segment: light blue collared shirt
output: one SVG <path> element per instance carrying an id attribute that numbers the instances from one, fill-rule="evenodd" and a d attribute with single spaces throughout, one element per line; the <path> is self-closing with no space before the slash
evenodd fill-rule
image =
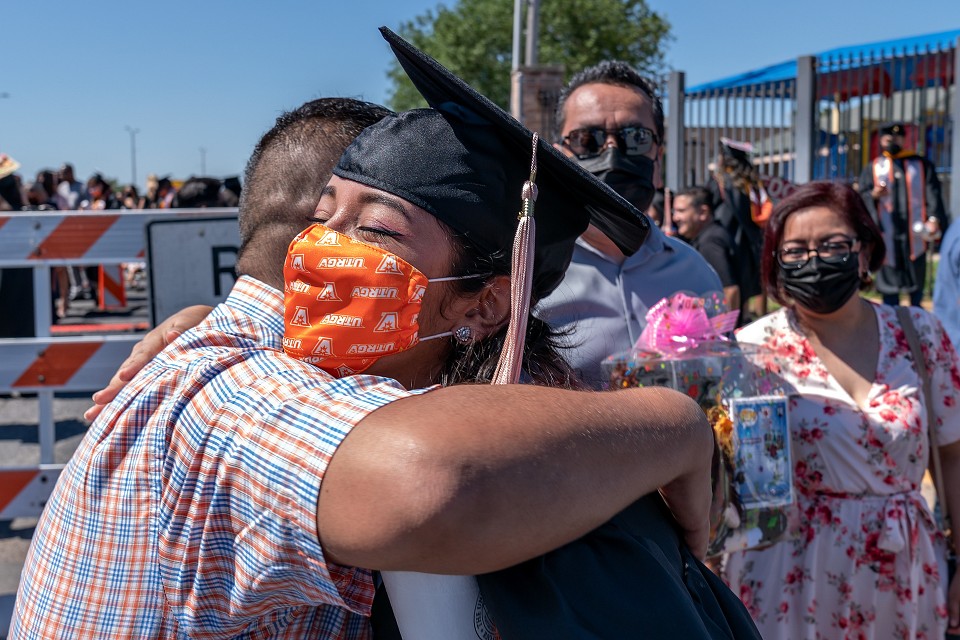
<path id="1" fill-rule="evenodd" d="M 599 363 L 609 355 L 629 349 L 636 343 L 644 326 L 647 311 L 663 298 L 681 291 L 702 295 L 712 291 L 722 292 L 722 286 L 716 273 L 696 250 L 680 240 L 666 236 L 656 225 L 651 225 L 651 232 L 638 251 L 619 264 L 578 238 L 571 263 L 562 282 L 554 292 L 537 305 L 533 313 L 557 330 L 566 332 L 562 353 L 585 382 L 596 388 L 606 388 L 606 381 Z"/>

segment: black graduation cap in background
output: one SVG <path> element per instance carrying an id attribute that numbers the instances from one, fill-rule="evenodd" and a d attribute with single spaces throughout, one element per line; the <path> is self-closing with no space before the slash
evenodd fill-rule
<path id="1" fill-rule="evenodd" d="M 435 61 L 383 26 L 380 30 L 415 86 L 431 107 L 391 116 L 368 128 L 347 149 L 334 171 L 335 175 L 387 191 L 427 210 L 487 253 L 509 257 L 521 204 L 521 190 L 530 173 L 533 133 L 522 124 Z M 637 251 L 649 231 L 648 221 L 640 211 L 542 139 L 537 147 L 537 169 L 536 234 L 533 286 L 534 296 L 543 297 L 559 284 L 571 259 L 575 239 L 592 223 L 612 239 L 627 256 Z"/>
<path id="2" fill-rule="evenodd" d="M 881 125 L 879 129 L 879 135 L 890 135 L 905 136 L 905 128 L 903 123 L 899 121 L 890 121 L 892 122 L 887 122 Z"/>

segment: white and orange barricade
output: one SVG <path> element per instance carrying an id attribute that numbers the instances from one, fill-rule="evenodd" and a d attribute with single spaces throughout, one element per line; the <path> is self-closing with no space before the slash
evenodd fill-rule
<path id="1" fill-rule="evenodd" d="M 39 515 L 64 465 L 56 463 L 54 452 L 56 440 L 53 406 L 55 394 L 59 392 L 92 392 L 105 386 L 142 335 L 135 333 L 111 334 L 94 331 L 111 327 L 88 327 L 83 335 L 51 335 L 51 268 L 58 266 L 100 265 L 100 306 L 126 305 L 121 264 L 143 262 L 146 254 L 146 230 L 148 223 L 158 220 L 208 218 L 212 216 L 235 218 L 237 209 L 159 210 L 7 213 L 0 215 L 0 268 L 33 268 L 35 333 L 34 338 L 0 338 L 0 396 L 17 393 L 36 394 L 38 409 L 39 464 L 32 466 L 0 467 L 0 520 Z M 18 309 L 2 309 L 2 313 L 17 313 Z"/>

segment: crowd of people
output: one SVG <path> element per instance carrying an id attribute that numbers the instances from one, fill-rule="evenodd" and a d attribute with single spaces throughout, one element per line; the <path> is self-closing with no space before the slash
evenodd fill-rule
<path id="1" fill-rule="evenodd" d="M 18 592 L 11 637 L 400 637 L 380 570 L 475 575 L 498 637 L 803 638 L 934 638 L 960 626 L 960 580 L 947 578 L 948 540 L 919 491 L 928 455 L 939 458 L 949 491 L 939 497 L 942 512 L 960 511 L 960 377 L 957 353 L 936 315 L 914 306 L 905 317 L 893 307 L 918 278 L 897 280 L 885 305 L 860 296 L 881 269 L 916 270 L 925 245 L 914 242 L 914 220 L 933 238 L 949 222 L 904 188 L 932 180 L 922 163 L 887 143 L 872 173 L 884 187 L 811 182 L 777 204 L 768 201 L 744 146 L 725 141 L 712 183 L 665 198 L 664 230 L 646 217 L 659 186 L 664 142 L 663 108 L 653 84 L 626 64 L 609 60 L 576 74 L 559 97 L 556 142 L 547 144 L 389 30 L 384 35 L 430 108 L 397 114 L 353 99 L 319 99 L 283 115 L 258 143 L 247 167 L 240 215 L 239 279 L 224 305 L 184 310 L 149 334 L 89 411 L 90 431 L 64 471 L 36 529 Z M 635 345 L 651 307 L 678 291 L 722 292 L 729 306 L 752 316 L 736 338 L 763 347 L 754 364 L 776 378 L 789 399 L 795 493 L 785 540 L 725 557 L 714 572 L 701 563 L 710 533 L 712 431 L 699 407 L 683 394 L 649 386 L 602 394 L 601 359 Z M 537 210 L 536 226 L 516 218 L 522 203 Z M 780 306 L 766 315 L 766 295 Z"/>
<path id="2" fill-rule="evenodd" d="M 34 180 L 25 182 L 17 171 L 19 164 L 9 156 L 0 155 L 0 211 L 46 212 L 223 207 L 237 207 L 242 186 L 238 178 L 191 177 L 181 183 L 151 173 L 147 176 L 145 192 L 141 195 L 134 184 L 119 186 L 109 181 L 100 173 L 94 173 L 84 183 L 76 180 L 73 164 L 65 163 L 57 170 L 47 168 L 37 172 Z M 97 300 L 98 266 L 57 266 L 52 269 L 53 315 L 54 323 L 67 317 L 72 300 Z M 33 300 L 31 269 L 5 269 L 0 280 L 0 302 L 22 306 Z M 32 306 L 29 314 L 8 314 L 6 319 L 0 318 L 0 337 L 23 337 L 34 334 Z M 124 279 L 128 287 L 142 282 L 143 263 L 123 264 Z"/>
<path id="3" fill-rule="evenodd" d="M 47 168 L 39 170 L 32 181 L 25 181 L 16 170 L 20 166 L 6 155 L 5 161 L 0 161 L 0 178 L 8 183 L 0 197 L 0 211 L 43 211 L 60 210 L 65 211 L 88 210 L 191 208 L 200 207 L 234 207 L 238 205 L 241 188 L 239 179 L 234 177 L 223 180 L 207 177 L 191 177 L 177 185 L 169 176 L 159 177 L 155 174 L 149 174 L 146 179 L 146 187 L 142 195 L 135 184 L 118 185 L 108 180 L 99 172 L 93 174 L 83 183 L 76 179 L 73 164 L 65 163 L 57 170 Z"/>

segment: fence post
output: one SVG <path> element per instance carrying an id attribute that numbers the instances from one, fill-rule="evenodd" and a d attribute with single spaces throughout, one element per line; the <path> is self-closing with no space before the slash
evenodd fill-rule
<path id="1" fill-rule="evenodd" d="M 800 56 L 797 61 L 796 98 L 796 111 L 794 125 L 794 174 L 792 178 L 794 183 L 801 184 L 812 181 L 815 155 L 815 137 L 817 122 L 816 69 L 814 56 Z"/>
<path id="2" fill-rule="evenodd" d="M 667 90 L 669 100 L 668 111 L 667 142 L 666 147 L 668 151 L 666 161 L 666 185 L 672 192 L 676 193 L 684 187 L 685 143 L 684 101 L 685 97 L 685 73 L 681 71 L 670 71 Z"/>
<path id="3" fill-rule="evenodd" d="M 950 152 L 950 160 L 951 168 L 949 190 L 949 208 L 948 213 L 951 220 L 955 220 L 960 214 L 960 95 L 956 95 L 951 105 L 951 112 L 949 122 L 952 129 L 952 136 Z M 960 38 L 955 42 L 954 55 L 954 87 L 960 86 L 957 79 L 960 75 L 956 72 L 960 67 Z"/>

